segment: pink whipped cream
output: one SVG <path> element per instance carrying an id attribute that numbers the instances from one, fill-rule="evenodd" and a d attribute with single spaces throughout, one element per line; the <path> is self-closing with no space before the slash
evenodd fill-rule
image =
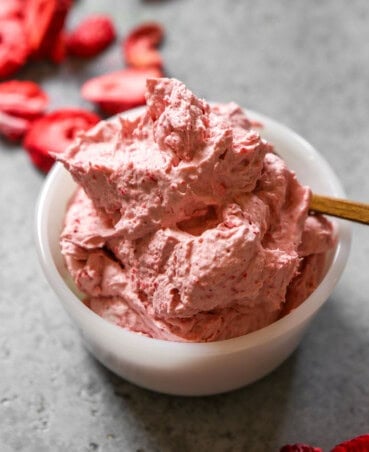
<path id="1" fill-rule="evenodd" d="M 120 116 L 101 123 L 78 138 L 74 145 L 57 157 L 71 173 L 79 187 L 68 207 L 60 242 L 68 269 L 79 289 L 86 295 L 84 302 L 94 311 L 107 320 L 127 329 L 156 338 L 179 341 L 211 341 L 236 337 L 266 326 L 302 303 L 317 286 L 323 275 L 326 253 L 334 244 L 332 224 L 321 215 L 308 216 L 310 189 L 300 184 L 284 162 L 252 126 L 242 109 L 235 104 L 211 105 L 198 98 L 180 82 L 174 79 L 161 78 L 147 80 L 147 109 L 133 117 Z"/>

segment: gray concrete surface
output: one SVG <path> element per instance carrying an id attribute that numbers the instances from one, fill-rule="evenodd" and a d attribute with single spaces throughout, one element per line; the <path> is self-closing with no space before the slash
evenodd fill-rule
<path id="1" fill-rule="evenodd" d="M 22 149 L 2 141 L 0 147 L 0 450 L 33 452 L 60 451 L 151 451 L 277 451 L 282 444 L 299 441 L 319 445 L 327 450 L 341 440 L 369 431 L 369 228 L 355 224 L 352 253 L 344 275 L 329 302 L 319 314 L 297 352 L 275 372 L 254 385 L 228 394 L 206 398 L 178 398 L 149 392 L 121 380 L 99 365 L 85 350 L 73 326 L 46 282 L 37 262 L 33 240 L 34 205 L 44 179 L 31 165 Z M 167 29 L 167 39 L 162 49 L 168 74 L 182 80 L 197 93 L 209 99 L 223 101 L 233 100 L 278 119 L 305 137 L 326 157 L 341 179 L 350 198 L 369 202 L 369 3 L 365 0 L 295 0 L 180 0 L 145 1 L 133 0 L 78 0 L 67 21 L 70 28 L 88 13 L 100 11 L 113 14 L 121 37 L 134 25 L 146 19 L 159 20 Z M 53 107 L 86 104 L 79 98 L 79 86 L 88 77 L 121 67 L 120 46 L 116 45 L 100 57 L 85 63 L 70 61 L 58 68 L 42 63 L 30 65 L 19 76 L 40 81 L 50 94 Z"/>

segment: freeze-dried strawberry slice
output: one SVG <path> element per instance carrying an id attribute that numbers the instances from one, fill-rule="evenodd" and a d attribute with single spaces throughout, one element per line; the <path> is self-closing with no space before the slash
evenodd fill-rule
<path id="1" fill-rule="evenodd" d="M 280 452 L 323 452 L 322 448 L 310 446 L 305 444 L 297 443 L 298 444 L 287 445 L 283 446 L 280 450 Z"/>
<path id="2" fill-rule="evenodd" d="M 41 45 L 47 33 L 54 16 L 57 4 L 57 0 L 26 0 L 25 9 L 26 13 L 25 18 L 25 26 L 27 33 L 31 52 L 37 52 Z"/>
<path id="3" fill-rule="evenodd" d="M 94 15 L 83 20 L 71 34 L 67 37 L 67 49 L 70 54 L 81 57 L 91 57 L 96 55 L 105 49 L 113 42 L 116 37 L 116 32 L 112 21 L 108 16 L 100 15 Z"/>
<path id="4" fill-rule="evenodd" d="M 67 14 L 72 4 L 72 0 L 26 0 L 25 9 L 25 27 L 32 56 L 37 57 L 50 57 L 62 31 Z"/>
<path id="5" fill-rule="evenodd" d="M 29 51 L 22 21 L 16 18 L 5 18 L 0 20 L 0 77 L 7 77 L 11 75 L 24 65 L 27 59 Z"/>
<path id="6" fill-rule="evenodd" d="M 151 78 L 162 77 L 162 72 L 157 68 L 129 68 L 114 72 L 88 80 L 82 87 L 81 94 L 85 99 L 96 103 L 105 111 L 110 114 L 114 114 L 128 109 L 137 106 L 145 104 L 146 79 Z"/>
<path id="7" fill-rule="evenodd" d="M 160 44 L 164 36 L 164 32 L 162 27 L 160 24 L 153 22 L 148 22 L 137 27 L 132 30 L 123 42 L 123 53 L 127 64 L 136 67 L 162 67 L 162 58 L 156 47 Z"/>
<path id="8" fill-rule="evenodd" d="M 19 18 L 23 17 L 23 13 L 24 5 L 22 1 L 23 0 L 1 0 L 0 5 L 0 18 Z"/>
<path id="9" fill-rule="evenodd" d="M 45 57 L 56 63 L 60 63 L 65 58 L 65 40 L 63 34 L 63 29 L 66 18 L 73 1 L 74 0 L 57 0 L 57 4 L 51 22 L 42 42 L 35 55 L 35 57 Z"/>
<path id="10" fill-rule="evenodd" d="M 28 119 L 12 116 L 4 112 L 0 112 L 0 134 L 9 140 L 13 141 L 17 141 L 21 139 L 26 133 L 29 129 L 32 122 Z"/>
<path id="11" fill-rule="evenodd" d="M 65 33 L 61 32 L 58 37 L 56 41 L 55 40 L 54 45 L 51 49 L 50 47 L 48 58 L 49 57 L 52 62 L 56 63 L 60 63 L 65 60 L 66 54 L 66 38 Z"/>
<path id="12" fill-rule="evenodd" d="M 34 121 L 24 140 L 24 146 L 29 154 L 32 161 L 40 170 L 47 172 L 51 167 L 55 160 L 49 153 L 58 153 L 63 151 L 72 143 L 78 132 L 87 130 L 100 121 L 100 118 L 94 113 L 81 109 L 60 109 L 46 115 L 41 118 Z"/>
<path id="13" fill-rule="evenodd" d="M 346 441 L 334 447 L 331 452 L 368 452 L 369 450 L 369 434 L 365 434 Z"/>
<path id="14" fill-rule="evenodd" d="M 119 113 L 136 107 L 143 104 L 143 103 L 138 104 L 136 103 L 128 104 L 130 103 L 110 102 L 98 102 L 96 103 L 100 110 L 106 114 L 107 115 L 114 115 Z"/>
<path id="15" fill-rule="evenodd" d="M 25 118 L 33 118 L 41 115 L 46 109 L 48 102 L 48 96 L 37 84 L 31 81 L 12 80 L 0 83 L 0 111 L 2 111 L 15 116 L 19 116 Z"/>

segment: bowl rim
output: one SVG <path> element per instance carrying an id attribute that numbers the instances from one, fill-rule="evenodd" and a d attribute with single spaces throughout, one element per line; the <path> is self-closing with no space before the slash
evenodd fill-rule
<path id="1" fill-rule="evenodd" d="M 325 276 L 319 285 L 314 291 L 303 303 L 288 314 L 263 328 L 239 337 L 211 342 L 190 342 L 170 341 L 146 336 L 129 330 L 109 322 L 101 317 L 90 309 L 75 295 L 59 272 L 52 256 L 46 225 L 48 201 L 49 193 L 55 182 L 67 172 L 61 163 L 57 162 L 48 174 L 42 187 L 35 207 L 34 236 L 39 262 L 50 285 L 72 318 L 79 323 L 82 318 L 86 322 L 90 322 L 95 326 L 104 328 L 106 333 L 114 336 L 115 341 L 122 341 L 125 345 L 131 341 L 144 347 L 157 347 L 178 353 L 179 349 L 196 355 L 232 353 L 261 345 L 299 327 L 317 312 L 331 294 L 341 275 L 347 262 L 351 244 L 352 230 L 349 222 L 341 219 L 336 219 L 338 242 L 330 266 Z M 247 109 L 246 113 L 249 118 L 279 130 L 282 133 L 288 135 L 303 147 L 324 167 L 324 171 L 328 174 L 337 196 L 345 197 L 345 193 L 339 180 L 331 167 L 322 155 L 306 140 L 288 127 L 269 117 L 251 110 Z M 78 320 L 69 313 L 71 309 L 82 317 Z M 142 109 L 142 107 L 130 110 L 123 114 L 132 114 Z M 327 292 L 327 297 L 323 296 Z"/>

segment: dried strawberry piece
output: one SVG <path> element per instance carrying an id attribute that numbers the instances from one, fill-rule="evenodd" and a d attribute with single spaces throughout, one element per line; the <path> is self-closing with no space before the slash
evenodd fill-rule
<path id="1" fill-rule="evenodd" d="M 138 67 L 162 67 L 162 58 L 156 47 L 160 44 L 164 36 L 164 30 L 160 24 L 153 22 L 148 22 L 137 27 L 132 30 L 123 42 L 123 52 L 126 63 L 131 66 Z"/>
<path id="2" fill-rule="evenodd" d="M 59 63 L 64 60 L 65 54 L 65 38 L 63 32 L 65 21 L 73 0 L 57 0 L 57 6 L 48 30 L 35 56 L 48 58 L 55 63 Z"/>
<path id="3" fill-rule="evenodd" d="M 320 447 L 315 447 L 300 443 L 295 443 L 297 444 L 287 445 L 283 446 L 280 450 L 280 452 L 323 452 L 323 451 Z"/>
<path id="4" fill-rule="evenodd" d="M 334 447 L 331 452 L 368 452 L 369 450 L 369 434 L 364 434 L 366 435 L 361 435 L 354 438 L 346 441 Z"/>
<path id="5" fill-rule="evenodd" d="M 0 84 L 0 111 L 2 111 L 15 116 L 19 116 L 25 118 L 33 118 L 41 115 L 45 111 L 48 104 L 48 95 L 43 91 L 39 85 L 31 81 L 11 80 L 1 83 Z"/>
<path id="6" fill-rule="evenodd" d="M 51 61 L 58 64 L 64 61 L 67 52 L 66 51 L 66 38 L 65 33 L 61 32 L 58 37 L 56 41 L 54 42 L 54 46 L 51 48 L 48 55 Z"/>
<path id="7" fill-rule="evenodd" d="M 0 134 L 9 140 L 14 141 L 20 141 L 29 129 L 31 125 L 31 121 L 29 119 L 12 116 L 4 112 L 0 112 Z"/>
<path id="8" fill-rule="evenodd" d="M 38 51 L 47 33 L 56 10 L 57 0 L 26 0 L 25 11 L 26 9 L 25 26 L 27 31 L 31 52 L 33 53 Z"/>
<path id="9" fill-rule="evenodd" d="M 32 56 L 37 58 L 44 57 L 48 58 L 52 56 L 53 50 L 57 44 L 64 25 L 67 14 L 72 4 L 72 0 L 26 0 L 25 13 L 25 27 L 28 37 L 29 44 Z"/>
<path id="10" fill-rule="evenodd" d="M 147 78 L 154 78 L 162 76 L 162 72 L 157 68 L 148 68 L 144 69 L 132 68 L 128 68 L 88 80 L 82 87 L 81 94 L 85 99 L 98 104 L 103 110 L 109 114 L 113 114 L 141 105 L 145 104 L 145 100 L 146 82 Z"/>
<path id="11" fill-rule="evenodd" d="M 0 5 L 0 18 L 18 18 L 18 19 L 23 17 L 23 14 L 24 4 L 22 0 L 1 0 Z"/>
<path id="12" fill-rule="evenodd" d="M 94 15 L 83 20 L 71 34 L 67 37 L 67 49 L 70 54 L 81 57 L 91 57 L 96 55 L 101 52 L 111 44 L 116 39 L 116 32 L 112 21 L 108 16 L 102 15 Z"/>
<path id="13" fill-rule="evenodd" d="M 16 18 L 5 18 L 0 20 L 0 78 L 4 78 L 9 76 L 16 72 L 19 68 L 25 64 L 29 53 L 29 49 L 22 21 Z"/>
<path id="14" fill-rule="evenodd" d="M 136 103 L 128 104 L 130 103 L 110 102 L 96 102 L 97 105 L 102 112 L 109 116 L 117 114 L 122 112 L 136 107 L 139 105 L 143 105 L 143 103 L 138 104 Z"/>
<path id="15" fill-rule="evenodd" d="M 40 170 L 45 172 L 49 171 L 55 160 L 49 153 L 59 153 L 63 151 L 72 143 L 78 132 L 87 130 L 100 121 L 100 118 L 94 113 L 81 109 L 61 109 L 50 113 L 34 121 L 24 140 L 24 146 L 29 154 L 32 161 Z"/>

